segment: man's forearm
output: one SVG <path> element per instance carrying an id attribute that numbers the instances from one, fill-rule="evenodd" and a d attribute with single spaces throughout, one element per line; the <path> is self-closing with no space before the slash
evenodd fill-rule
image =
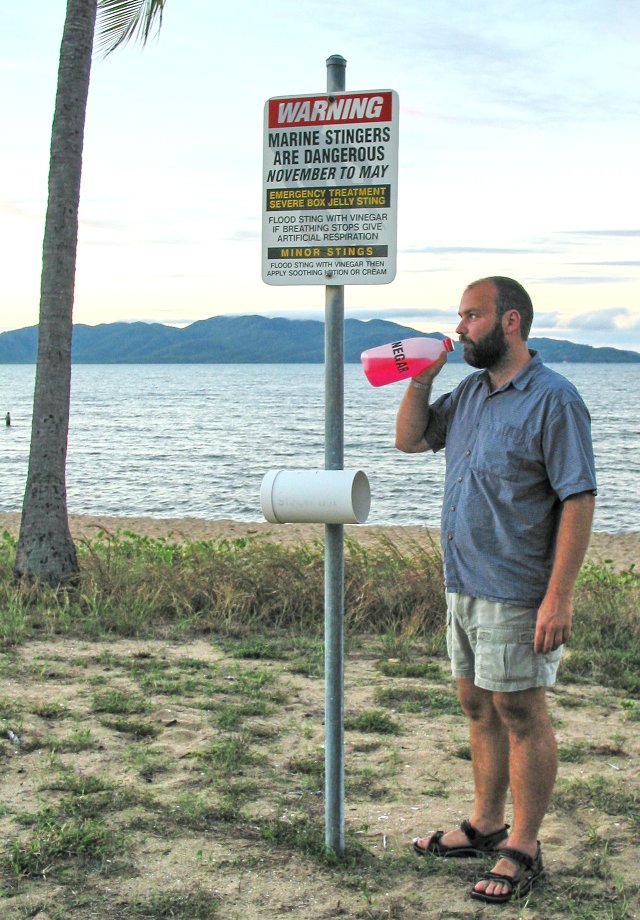
<path id="1" fill-rule="evenodd" d="M 564 502 L 557 536 L 555 557 L 545 596 L 538 610 L 534 648 L 537 653 L 549 653 L 568 641 L 572 632 L 573 609 L 573 591 L 589 542 L 596 498 L 590 493 L 582 493 L 571 497 Z"/>
<path id="2" fill-rule="evenodd" d="M 595 503 L 595 495 L 587 492 L 570 497 L 564 502 L 557 535 L 554 562 L 546 594 L 553 594 L 557 596 L 568 596 L 572 595 L 577 577 L 583 562 L 590 539 Z"/>
<path id="3" fill-rule="evenodd" d="M 428 380 L 416 386 L 412 380 L 408 386 L 398 411 L 396 423 L 396 436 L 395 445 L 397 449 L 407 453 L 422 452 L 428 450 L 428 444 L 423 436 L 429 420 L 429 404 L 432 380 Z"/>

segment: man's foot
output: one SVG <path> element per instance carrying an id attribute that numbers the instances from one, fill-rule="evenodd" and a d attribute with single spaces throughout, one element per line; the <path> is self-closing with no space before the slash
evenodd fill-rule
<path id="1" fill-rule="evenodd" d="M 499 853 L 502 857 L 493 870 L 478 881 L 470 893 L 472 898 L 490 903 L 506 903 L 514 897 L 521 898 L 525 896 L 544 873 L 544 869 L 541 854 L 539 841 L 534 855 L 523 851 L 509 847 L 500 848 Z"/>
<path id="2" fill-rule="evenodd" d="M 459 827 L 447 833 L 439 831 L 427 836 L 413 838 L 413 850 L 420 855 L 432 854 L 443 857 L 476 857 L 497 851 L 500 844 L 507 838 L 509 825 L 505 825 L 497 830 L 485 834 L 481 832 L 465 819 Z"/>

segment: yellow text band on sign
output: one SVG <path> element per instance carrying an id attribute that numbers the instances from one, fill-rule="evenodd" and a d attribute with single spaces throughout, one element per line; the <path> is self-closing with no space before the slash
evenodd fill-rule
<path id="1" fill-rule="evenodd" d="M 287 209 L 323 210 L 347 207 L 357 209 L 373 207 L 389 208 L 391 199 L 391 189 L 389 185 L 382 186 L 346 186 L 319 188 L 298 188 L 294 187 L 267 189 L 267 197 L 266 206 L 268 211 Z"/>

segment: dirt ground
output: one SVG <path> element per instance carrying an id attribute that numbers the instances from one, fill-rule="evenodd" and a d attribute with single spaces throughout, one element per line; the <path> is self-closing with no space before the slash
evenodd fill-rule
<path id="1" fill-rule="evenodd" d="M 430 829 L 454 827 L 471 809 L 470 768 L 465 721 L 447 705 L 451 688 L 445 662 L 430 662 L 432 677 L 415 680 L 382 673 L 380 648 L 351 650 L 345 668 L 345 718 L 382 709 L 380 690 L 396 689 L 398 705 L 383 709 L 399 728 L 397 735 L 347 729 L 345 736 L 347 853 L 354 845 L 366 851 L 343 866 L 328 865 L 312 848 L 323 844 L 323 681 L 318 674 L 304 675 L 291 660 L 246 660 L 213 642 L 85 642 L 57 639 L 29 643 L 3 656 L 0 682 L 2 795 L 0 830 L 5 847 L 0 915 L 4 918 L 128 918 L 132 917 L 313 918 L 474 918 L 494 913 L 468 898 L 468 888 L 489 862 L 423 860 L 410 853 L 411 838 Z M 620 694 L 592 686 L 560 684 L 549 696 L 562 759 L 556 798 L 543 827 L 543 851 L 549 875 L 526 905 L 505 907 L 500 916 L 536 918 L 639 917 L 637 866 L 640 734 L 632 703 Z M 125 834 L 118 849 L 84 864 L 81 850 L 46 854 L 47 834 L 89 813 L 104 821 L 111 834 Z M 426 688 L 435 694 L 432 708 L 403 712 L 403 702 Z M 33 862 L 17 877 L 7 857 L 22 840 L 22 865 L 30 852 Z M 119 717 L 108 711 L 107 699 L 133 702 L 132 711 Z M 246 713 L 241 724 L 224 724 L 220 715 L 231 707 Z M 212 757 L 223 741 L 236 743 L 230 762 Z M 228 806 L 233 795 L 240 810 Z"/>
<path id="2" fill-rule="evenodd" d="M 375 920 L 464 920 L 495 915 L 497 909 L 471 901 L 467 892 L 492 861 L 420 859 L 411 852 L 411 837 L 437 828 L 450 829 L 471 812 L 471 787 L 466 724 L 454 702 L 447 662 L 415 654 L 408 663 L 425 666 L 422 676 L 408 676 L 392 650 L 376 639 L 349 646 L 345 667 L 345 861 L 324 858 L 324 686 L 319 643 L 282 643 L 255 652 L 231 641 L 82 641 L 52 636 L 0 653 L 0 919 L 35 918 L 39 920 L 131 920 L 156 917 L 261 920 L 265 918 Z M 640 831 L 640 703 L 613 689 L 561 682 L 548 695 L 560 751 L 560 770 L 554 798 L 541 833 L 547 875 L 526 902 L 498 909 L 500 917 L 538 920 L 640 919 L 637 848 Z M 224 522 L 158 522 L 76 518 L 71 523 L 78 540 L 104 526 L 161 536 L 170 532 L 191 539 L 273 532 L 273 528 Z M 608 559 L 625 569 L 638 558 L 638 535 L 594 535 L 591 558 Z M 280 539 L 322 538 L 322 528 L 287 526 Z M 401 528 L 406 538 L 424 537 L 424 530 Z M 363 540 L 372 528 L 357 528 L 357 538 Z M 0 527 L 10 529 L 9 515 L 2 515 Z"/>

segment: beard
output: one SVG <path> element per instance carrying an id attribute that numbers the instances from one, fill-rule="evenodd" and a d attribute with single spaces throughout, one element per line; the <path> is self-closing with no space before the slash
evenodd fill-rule
<path id="1" fill-rule="evenodd" d="M 499 318 L 491 331 L 475 343 L 460 335 L 460 341 L 463 345 L 463 356 L 465 361 L 473 367 L 481 369 L 491 369 L 497 367 L 502 361 L 508 350 L 506 338 L 502 326 L 502 322 Z"/>

